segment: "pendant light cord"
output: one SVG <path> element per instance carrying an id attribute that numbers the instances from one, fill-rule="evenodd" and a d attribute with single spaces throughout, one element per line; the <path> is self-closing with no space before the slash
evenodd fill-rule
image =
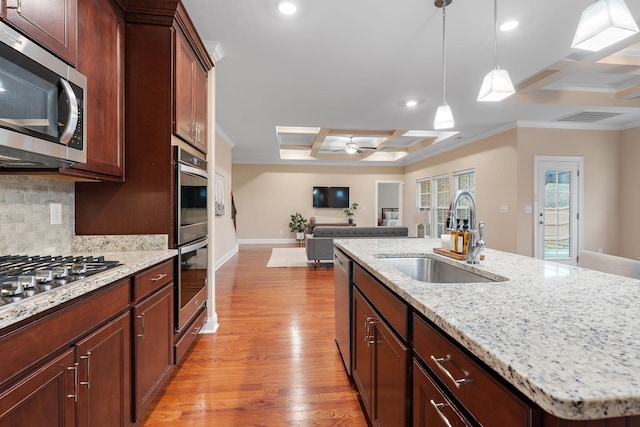
<path id="1" fill-rule="evenodd" d="M 497 55 L 497 32 L 498 28 L 497 19 L 497 0 L 494 0 L 494 68 L 498 70 Z"/>
<path id="2" fill-rule="evenodd" d="M 446 1 L 445 1 L 442 8 L 443 24 L 442 28 L 443 32 L 443 36 L 442 63 L 442 83 L 443 89 L 443 105 L 446 105 L 446 74 L 445 70 L 446 70 L 445 64 L 446 58 L 446 30 L 445 32 L 446 24 Z"/>

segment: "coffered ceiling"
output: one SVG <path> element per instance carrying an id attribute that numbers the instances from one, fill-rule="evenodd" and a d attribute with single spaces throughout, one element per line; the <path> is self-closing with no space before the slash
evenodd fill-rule
<path id="1" fill-rule="evenodd" d="M 639 34 L 597 54 L 570 48 L 580 14 L 593 0 L 499 0 L 497 20 L 516 19 L 521 23 L 514 31 L 498 33 L 498 64 L 509 72 L 518 92 L 500 103 L 481 103 L 476 100 L 483 77 L 493 66 L 493 0 L 454 0 L 447 10 L 446 102 L 451 106 L 457 125 L 447 133 L 433 130 L 435 110 L 442 102 L 442 10 L 435 7 L 432 0 L 299 0 L 299 14 L 290 18 L 277 13 L 274 0 L 183 0 L 205 44 L 218 41 L 225 56 L 216 62 L 216 123 L 218 131 L 233 144 L 233 163 L 257 163 L 403 165 L 470 143 L 516 126 L 594 129 L 621 129 L 640 126 L 640 38 Z M 640 21 L 640 1 L 625 1 L 636 21 Z M 360 149 L 352 155 L 345 152 L 346 143 L 354 141 Z M 408 98 L 417 100 L 416 107 L 404 106 Z"/>

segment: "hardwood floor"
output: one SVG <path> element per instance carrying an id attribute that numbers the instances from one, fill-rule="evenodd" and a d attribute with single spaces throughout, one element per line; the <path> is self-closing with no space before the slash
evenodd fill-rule
<path id="1" fill-rule="evenodd" d="M 238 254 L 216 271 L 216 309 L 220 326 L 216 333 L 202 335 L 159 397 L 153 403 L 137 426 L 367 426 L 356 393 L 349 383 L 334 340 L 333 268 L 324 266 L 317 270 L 304 268 L 265 268 L 272 248 L 262 245 L 242 245 Z"/>

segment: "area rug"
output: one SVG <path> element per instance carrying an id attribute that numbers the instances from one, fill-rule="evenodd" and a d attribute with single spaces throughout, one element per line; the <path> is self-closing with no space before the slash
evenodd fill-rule
<path id="1" fill-rule="evenodd" d="M 307 267 L 309 261 L 308 261 L 304 247 L 298 247 L 294 248 L 273 248 L 271 255 L 266 267 Z"/>

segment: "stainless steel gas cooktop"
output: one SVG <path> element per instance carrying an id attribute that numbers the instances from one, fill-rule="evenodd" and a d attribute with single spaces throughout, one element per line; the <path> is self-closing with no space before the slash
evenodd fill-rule
<path id="1" fill-rule="evenodd" d="M 103 272 L 119 265 L 118 261 L 105 260 L 103 256 L 49 256 L 9 255 L 0 257 L 0 306 L 19 301 L 31 296 L 83 279 L 89 276 Z"/>

